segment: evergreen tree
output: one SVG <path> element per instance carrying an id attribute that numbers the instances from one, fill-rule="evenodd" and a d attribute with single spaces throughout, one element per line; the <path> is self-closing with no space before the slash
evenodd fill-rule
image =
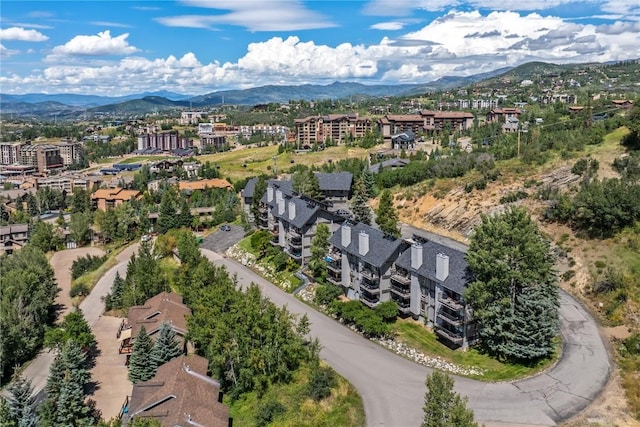
<path id="1" fill-rule="evenodd" d="M 548 241 L 541 235 L 537 227 L 523 208 L 509 208 L 502 214 L 491 217 L 483 216 L 481 225 L 474 230 L 467 255 L 467 259 L 473 279 L 468 288 L 465 297 L 474 309 L 475 316 L 481 326 L 480 335 L 482 345 L 489 351 L 499 357 L 516 360 L 533 360 L 550 355 L 554 350 L 553 340 L 558 333 L 558 292 L 553 265 L 553 258 Z"/>
<path id="2" fill-rule="evenodd" d="M 152 354 L 154 346 L 152 339 L 147 333 L 147 332 L 143 325 L 135 339 L 129 361 L 129 371 L 128 378 L 135 384 L 139 382 L 148 380 L 154 376 L 156 368 L 155 364 L 152 358 Z"/>
<path id="3" fill-rule="evenodd" d="M 51 329 L 45 334 L 45 344 L 50 347 L 57 348 L 62 348 L 66 342 L 72 340 L 76 342 L 85 352 L 89 352 L 96 344 L 96 340 L 91 328 L 88 324 L 81 309 L 77 308 L 65 316 L 59 328 Z"/>
<path id="4" fill-rule="evenodd" d="M 321 222 L 316 228 L 315 235 L 312 240 L 310 249 L 311 253 L 311 257 L 309 261 L 309 267 L 315 279 L 323 279 L 326 275 L 326 263 L 324 259 L 326 255 L 329 244 L 329 239 L 331 235 L 328 225 Z"/>
<path id="5" fill-rule="evenodd" d="M 169 230 L 177 226 L 176 210 L 174 198 L 171 190 L 168 189 L 163 192 L 160 204 L 159 210 L 159 214 L 157 222 L 157 228 L 158 232 L 164 234 Z"/>
<path id="6" fill-rule="evenodd" d="M 176 338 L 176 333 L 168 322 L 163 322 L 158 332 L 158 336 L 153 347 L 151 355 L 152 360 L 156 369 L 163 364 L 183 354 L 183 352 L 180 347 L 180 343 Z"/>
<path id="7" fill-rule="evenodd" d="M 354 220 L 368 225 L 371 225 L 372 214 L 371 209 L 368 204 L 368 192 L 362 179 L 358 179 L 355 185 L 354 191 L 354 195 L 351 202 L 351 206 L 354 216 Z"/>
<path id="8" fill-rule="evenodd" d="M 381 195 L 378 208 L 376 211 L 376 222 L 380 229 L 382 231 L 395 237 L 400 237 L 400 230 L 398 226 L 398 217 L 395 209 L 393 205 L 393 196 L 389 190 L 384 190 Z"/>
<path id="9" fill-rule="evenodd" d="M 362 172 L 360 178 L 364 184 L 368 197 L 371 198 L 375 196 L 375 178 L 372 172 L 369 171 L 366 167 Z"/>
<path id="10" fill-rule="evenodd" d="M 254 222 L 257 221 L 259 214 L 260 201 L 264 195 L 267 189 L 267 182 L 264 176 L 261 175 L 258 179 L 255 185 L 251 208 L 250 209 L 254 219 Z"/>
<path id="11" fill-rule="evenodd" d="M 105 309 L 108 311 L 114 309 L 118 309 L 123 308 L 123 297 L 125 289 L 125 282 L 120 275 L 119 272 L 116 272 L 116 276 L 112 284 L 111 291 L 105 298 Z"/>
<path id="12" fill-rule="evenodd" d="M 436 371 L 426 377 L 427 392 L 425 393 L 424 416 L 421 427 L 477 427 L 477 423 L 474 422 L 474 413 L 466 407 L 467 399 L 462 397 L 453 390 L 454 381 L 448 374 L 437 371 Z"/>
<path id="13" fill-rule="evenodd" d="M 39 220 L 34 225 L 30 237 L 29 244 L 30 244 L 38 248 L 45 253 L 52 250 L 55 250 L 60 242 L 60 238 L 54 232 L 52 225 Z"/>
<path id="14" fill-rule="evenodd" d="M 182 198 L 180 205 L 180 211 L 177 220 L 177 226 L 181 227 L 185 227 L 187 228 L 191 227 L 193 220 L 188 203 L 187 204 L 186 198 Z"/>
<path id="15" fill-rule="evenodd" d="M 2 421 L 0 424 L 3 427 L 36 427 L 38 424 L 38 417 L 35 404 L 35 397 L 32 397 L 33 391 L 30 381 L 21 376 L 19 376 L 12 381 L 7 388 L 8 397 L 2 399 L 5 407 L 5 414 L 1 417 Z"/>

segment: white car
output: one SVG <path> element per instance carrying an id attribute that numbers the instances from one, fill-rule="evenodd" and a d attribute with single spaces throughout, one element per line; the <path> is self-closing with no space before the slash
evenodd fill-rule
<path id="1" fill-rule="evenodd" d="M 142 236 L 141 239 L 142 242 L 147 242 L 151 240 L 151 236 L 147 234 L 146 234 Z"/>

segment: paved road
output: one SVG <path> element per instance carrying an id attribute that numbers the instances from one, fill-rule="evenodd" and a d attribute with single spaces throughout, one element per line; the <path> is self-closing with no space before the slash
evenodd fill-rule
<path id="1" fill-rule="evenodd" d="M 477 420 L 488 426 L 506 425 L 513 426 L 537 425 L 552 426 L 578 413 L 597 397 L 609 378 L 610 368 L 607 350 L 594 320 L 576 300 L 562 291 L 560 300 L 561 330 L 564 340 L 562 360 L 546 373 L 514 383 L 487 383 L 456 377 L 455 389 L 469 398 L 469 406 L 474 410 Z M 290 311 L 298 314 L 307 313 L 311 322 L 311 334 L 319 338 L 323 346 L 320 356 L 356 387 L 363 398 L 368 426 L 385 426 L 398 427 L 419 425 L 422 417 L 423 396 L 426 390 L 424 379 L 431 370 L 406 360 L 363 338 L 324 315 L 313 310 L 294 297 L 284 292 L 239 263 L 204 249 L 202 253 L 218 265 L 224 265 L 231 274 L 237 273 L 240 285 L 256 282 L 274 303 L 287 306 Z"/>

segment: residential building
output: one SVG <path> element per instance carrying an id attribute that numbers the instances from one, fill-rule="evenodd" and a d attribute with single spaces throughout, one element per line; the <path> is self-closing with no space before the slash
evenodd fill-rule
<path id="1" fill-rule="evenodd" d="M 67 167 L 72 164 L 80 162 L 82 153 L 82 144 L 78 142 L 62 141 L 58 146 L 60 151 L 60 155 L 64 166 Z"/>
<path id="2" fill-rule="evenodd" d="M 382 170 L 389 169 L 403 168 L 410 163 L 409 159 L 396 158 L 392 158 L 378 163 L 372 164 L 369 168 L 370 173 L 378 173 Z"/>
<path id="3" fill-rule="evenodd" d="M 129 308 L 127 319 L 122 321 L 117 333 L 117 337 L 120 342 L 119 349 L 119 354 L 130 354 L 135 340 L 143 326 L 149 336 L 154 339 L 163 323 L 167 322 L 176 333 L 176 337 L 186 352 L 187 344 L 185 340 L 185 336 L 187 331 L 187 319 L 191 314 L 191 310 L 183 302 L 182 296 L 172 292 L 163 292 L 150 298 L 142 306 L 133 306 Z"/>
<path id="4" fill-rule="evenodd" d="M 200 120 L 204 120 L 204 118 L 208 113 L 201 111 L 185 111 L 187 112 L 182 112 L 179 121 L 180 124 L 183 125 L 198 124 Z"/>
<path id="5" fill-rule="evenodd" d="M 392 135 L 391 140 L 391 145 L 392 149 L 398 150 L 407 149 L 415 149 L 415 134 L 411 130 L 407 130 L 403 132 L 395 135 Z"/>
<path id="6" fill-rule="evenodd" d="M 146 133 L 138 136 L 138 151 L 142 151 L 152 149 L 163 151 L 170 151 L 182 149 L 189 149 L 193 148 L 193 141 L 187 138 L 179 136 L 178 132 L 174 131 L 167 131 L 169 132 L 153 133 Z"/>
<path id="7" fill-rule="evenodd" d="M 207 375 L 208 369 L 208 360 L 198 355 L 179 356 L 158 367 L 156 374 L 152 379 L 134 384 L 130 398 L 126 399 L 120 414 L 123 426 L 128 425 L 133 419 L 142 418 L 150 418 L 157 421 L 164 427 L 192 426 L 221 427 L 232 427 L 232 421 L 229 416 L 229 408 L 222 403 L 222 393 L 220 389 L 220 383 Z"/>
<path id="8" fill-rule="evenodd" d="M 28 224 L 11 224 L 13 225 L 0 226 L 0 255 L 10 254 L 14 251 L 23 247 L 28 242 L 29 228 Z"/>
<path id="9" fill-rule="evenodd" d="M 383 138 L 384 142 L 391 144 L 393 136 L 409 130 L 413 132 L 414 135 L 422 133 L 424 131 L 425 119 L 419 114 L 412 114 L 410 115 L 386 115 L 378 121 L 378 125 Z"/>
<path id="10" fill-rule="evenodd" d="M 0 164 L 5 165 L 12 165 L 20 162 L 21 158 L 21 149 L 25 144 L 21 142 L 0 142 Z"/>
<path id="11" fill-rule="evenodd" d="M 33 166 L 37 168 L 39 173 L 46 173 L 52 170 L 61 168 L 64 166 L 59 147 L 51 144 L 34 144 L 36 145 L 26 144 L 20 147 L 20 164 L 28 166 Z"/>
<path id="12" fill-rule="evenodd" d="M 233 189 L 233 185 L 228 182 L 227 180 L 219 178 L 214 178 L 210 179 L 204 179 L 196 181 L 178 181 L 178 189 L 181 191 L 189 190 L 192 191 L 199 190 L 203 190 L 207 188 L 217 188 L 231 190 Z"/>
<path id="13" fill-rule="evenodd" d="M 521 113 L 520 109 L 513 107 L 505 107 L 501 108 L 497 108 L 493 109 L 487 114 L 486 119 L 487 123 L 496 123 L 500 122 L 503 123 L 512 118 L 518 119 Z"/>
<path id="14" fill-rule="evenodd" d="M 241 192 L 241 200 L 243 207 L 244 212 L 248 215 L 251 215 L 251 208 L 253 201 L 256 183 L 258 182 L 258 178 L 253 178 L 249 179 L 246 183 L 244 188 Z"/>
<path id="15" fill-rule="evenodd" d="M 142 198 L 142 194 L 136 190 L 129 190 L 118 187 L 113 188 L 99 189 L 91 195 L 91 199 L 94 209 L 105 211 L 110 208 L 116 207 L 125 202 L 135 199 L 137 200 Z"/>
<path id="16" fill-rule="evenodd" d="M 365 136 L 367 132 L 372 131 L 372 120 L 367 117 L 361 117 L 356 113 L 351 114 L 334 114 L 323 116 L 311 116 L 301 119 L 295 119 L 295 138 L 296 142 L 300 147 L 309 146 L 315 143 L 321 144 L 328 140 L 338 143 L 344 142 L 346 138 L 361 138 Z"/>
<path id="17" fill-rule="evenodd" d="M 470 308 L 465 304 L 463 295 L 469 279 L 468 267 L 464 252 L 429 240 L 417 240 L 412 242 L 411 247 L 400 254 L 395 261 L 391 273 L 391 299 L 397 303 L 401 314 L 420 319 L 428 326 L 432 327 L 439 336 L 453 346 L 465 348 L 476 339 L 476 326 Z"/>
<path id="18" fill-rule="evenodd" d="M 226 135 L 221 134 L 207 133 L 201 133 L 200 136 L 200 149 L 203 150 L 208 147 L 214 147 L 216 151 L 227 147 L 227 140 Z"/>
<path id="19" fill-rule="evenodd" d="M 311 242 L 314 236 L 318 224 L 322 223 L 327 224 L 331 233 L 335 231 L 344 218 L 327 210 L 327 206 L 319 202 L 294 195 L 292 189 L 290 181 L 279 181 L 271 180 L 268 184 L 266 193 L 261 200 L 261 212 L 257 222 L 260 228 L 270 231 L 273 235 L 272 244 L 279 246 L 292 258 L 303 266 L 311 256 Z"/>
<path id="20" fill-rule="evenodd" d="M 328 281 L 342 287 L 349 298 L 362 301 L 366 305 L 372 308 L 380 303 L 391 300 L 391 278 L 393 265 L 398 256 L 409 247 L 409 243 L 401 239 L 388 235 L 373 227 L 362 223 L 352 223 L 348 222 L 341 225 L 338 231 L 333 234 L 329 241 L 331 248 L 326 258 L 327 263 Z"/>
<path id="21" fill-rule="evenodd" d="M 632 108 L 633 106 L 633 100 L 630 100 L 623 99 L 619 100 L 612 100 L 611 102 L 613 106 L 622 109 L 627 110 Z"/>
<path id="22" fill-rule="evenodd" d="M 385 143 L 391 144 L 394 136 L 410 130 L 414 135 L 425 134 L 423 133 L 434 135 L 448 128 L 451 132 L 456 131 L 465 131 L 473 128 L 474 116 L 472 113 L 461 111 L 436 111 L 422 110 L 419 114 L 405 115 L 387 115 L 379 120 L 378 125 Z"/>
<path id="23" fill-rule="evenodd" d="M 320 191 L 322 192 L 325 200 L 333 202 L 342 202 L 346 201 L 350 198 L 353 181 L 353 175 L 349 172 L 323 173 L 315 172 L 316 177 L 318 178 Z"/>

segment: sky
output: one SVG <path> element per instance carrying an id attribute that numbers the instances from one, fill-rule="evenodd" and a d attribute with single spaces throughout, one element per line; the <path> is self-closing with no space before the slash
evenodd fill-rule
<path id="1" fill-rule="evenodd" d="M 146 92 L 165 91 L 194 95 L 224 90 L 270 85 L 327 84 L 337 81 L 359 82 L 365 84 L 427 83 L 444 76 L 466 76 L 533 61 L 560 63 L 602 62 L 640 58 L 640 2 L 636 0 L 324 0 L 307 1 L 299 0 L 59 1 L 2 0 L 0 7 L 0 92 L 7 94 L 44 93 L 68 93 L 115 96 Z"/>

